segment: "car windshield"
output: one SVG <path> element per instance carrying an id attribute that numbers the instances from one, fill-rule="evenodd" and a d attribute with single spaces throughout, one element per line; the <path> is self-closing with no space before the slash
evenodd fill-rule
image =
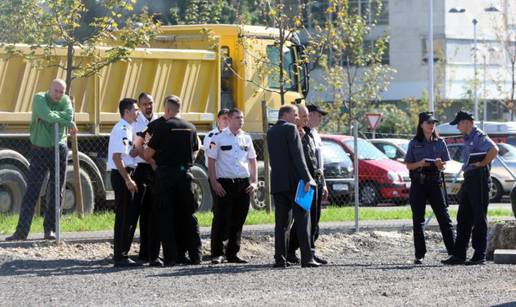
<path id="1" fill-rule="evenodd" d="M 372 144 L 363 139 L 357 139 L 358 152 L 358 156 L 359 160 L 382 160 L 389 158 L 384 154 Z M 344 142 L 347 147 L 354 153 L 354 142 L 352 139 Z"/>
<path id="2" fill-rule="evenodd" d="M 503 157 L 504 159 L 509 161 L 514 160 L 516 160 L 516 148 L 513 146 L 509 144 L 502 143 L 497 145 L 499 145 L 499 155 Z"/>
<path id="3" fill-rule="evenodd" d="M 324 164 L 339 164 L 347 167 L 353 165 L 351 160 L 345 151 L 341 146 L 334 142 L 328 141 L 323 141 L 322 146 L 322 151 Z"/>

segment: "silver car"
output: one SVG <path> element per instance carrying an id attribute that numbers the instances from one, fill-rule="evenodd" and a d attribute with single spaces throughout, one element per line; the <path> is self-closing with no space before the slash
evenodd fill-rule
<path id="1" fill-rule="evenodd" d="M 512 146 L 508 144 L 498 144 L 500 148 L 500 153 L 495 160 L 492 162 L 491 175 L 492 180 L 490 190 L 490 202 L 499 202 L 503 195 L 509 195 L 516 180 L 515 176 L 516 172 L 516 160 L 505 160 L 500 154 L 507 154 L 506 150 L 511 150 L 508 146 Z M 456 144 L 448 144 L 449 153 L 451 158 L 462 163 L 463 161 L 462 156 L 463 144 L 458 143 Z"/>

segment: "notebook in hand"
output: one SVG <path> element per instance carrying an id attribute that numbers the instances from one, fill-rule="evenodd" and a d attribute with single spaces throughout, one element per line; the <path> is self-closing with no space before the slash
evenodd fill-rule
<path id="1" fill-rule="evenodd" d="M 297 187 L 295 198 L 295 202 L 306 211 L 310 211 L 311 206 L 314 195 L 314 187 L 311 186 L 309 191 L 305 193 L 304 188 L 305 184 L 304 180 L 300 180 Z"/>
<path id="2" fill-rule="evenodd" d="M 429 166 L 425 167 L 424 166 L 425 171 L 428 171 L 435 172 L 439 170 L 435 164 L 435 162 L 438 160 L 436 159 L 425 158 L 425 162 L 430 164 Z"/>
<path id="3" fill-rule="evenodd" d="M 468 163 L 466 164 L 470 165 L 473 163 L 479 162 L 483 161 L 486 156 L 487 152 L 480 152 L 478 153 L 470 153 L 468 161 Z"/>

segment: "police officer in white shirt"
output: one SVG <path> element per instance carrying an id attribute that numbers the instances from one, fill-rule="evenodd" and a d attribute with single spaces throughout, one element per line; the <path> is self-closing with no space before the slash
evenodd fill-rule
<path id="1" fill-rule="evenodd" d="M 126 267 L 140 265 L 128 258 L 131 223 L 130 216 L 134 214 L 135 207 L 133 200 L 133 195 L 138 191 L 137 186 L 132 176 L 136 163 L 134 158 L 137 154 L 137 150 L 133 148 L 133 129 L 131 125 L 135 120 L 137 115 L 138 107 L 135 100 L 131 98 L 123 98 L 119 104 L 119 111 L 122 119 L 112 128 L 109 140 L 107 169 L 111 170 L 111 182 L 115 195 L 115 215 L 114 238 L 114 263 L 115 267 Z"/>
<path id="2" fill-rule="evenodd" d="M 128 243 L 131 244 L 138 220 L 140 221 L 140 242 L 139 259 L 146 261 L 148 260 L 148 248 L 147 244 L 148 240 L 147 220 L 149 219 L 150 211 L 150 207 L 152 203 L 152 185 L 154 178 L 154 173 L 153 166 L 143 159 L 143 155 L 146 133 L 149 123 L 158 118 L 153 109 L 154 101 L 152 96 L 146 92 L 142 92 L 138 98 L 138 103 L 139 111 L 135 120 L 132 124 L 134 135 L 135 133 L 134 146 L 138 150 L 138 155 L 135 159 L 137 166 L 134 175 L 134 179 L 137 185 L 138 191 L 134 196 L 135 207 L 134 216 L 131 217 L 131 228 Z"/>
<path id="3" fill-rule="evenodd" d="M 228 115 L 229 109 L 223 108 L 218 112 L 217 121 L 216 127 L 208 133 L 205 137 L 203 141 L 203 146 L 205 153 L 205 164 L 207 168 L 208 166 L 208 158 L 207 151 L 209 147 L 211 141 L 213 137 L 214 137 L 224 130 L 228 125 Z"/>
<path id="4" fill-rule="evenodd" d="M 225 257 L 228 262 L 237 263 L 247 263 L 237 255 L 240 249 L 241 235 L 250 205 L 250 198 L 256 189 L 257 173 L 256 153 L 250 136 L 241 129 L 244 122 L 243 112 L 233 107 L 228 113 L 229 124 L 227 128 L 213 138 L 210 143 L 207 151 L 209 159 L 209 165 L 208 169 L 210 182 L 218 200 L 214 204 L 213 212 L 214 216 L 212 225 L 211 242 L 212 263 L 216 264 L 224 262 L 223 240 L 227 237 L 228 241 Z"/>

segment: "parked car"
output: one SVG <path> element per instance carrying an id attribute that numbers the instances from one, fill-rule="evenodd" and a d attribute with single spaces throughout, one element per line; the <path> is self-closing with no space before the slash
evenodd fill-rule
<path id="1" fill-rule="evenodd" d="M 391 159 L 396 160 L 401 162 L 404 161 L 405 156 L 408 149 L 409 140 L 405 139 L 385 138 L 387 139 L 371 139 L 370 142 Z M 461 169 L 463 164 L 453 160 L 448 161 L 444 170 L 444 174 L 446 185 L 446 190 L 450 201 L 457 201 L 457 195 L 464 179 Z"/>
<path id="2" fill-rule="evenodd" d="M 323 141 L 322 154 L 323 152 L 324 173 L 329 193 L 328 203 L 333 204 L 345 204 L 349 202 L 354 190 L 353 171 L 353 164 L 347 153 L 339 146 L 334 143 Z M 261 210 L 265 209 L 265 196 L 264 165 L 263 161 L 258 161 L 257 165 L 258 169 L 258 177 L 257 190 L 252 199 L 252 206 L 254 209 Z"/>
<path id="3" fill-rule="evenodd" d="M 499 155 L 503 157 L 505 161 L 511 162 L 516 161 L 516 147 L 513 146 L 513 145 L 505 143 L 498 143 L 499 151 Z"/>
<path id="4" fill-rule="evenodd" d="M 407 170 L 404 164 L 391 160 L 383 153 L 370 143 L 360 138 L 357 140 L 358 146 L 359 183 L 360 185 L 360 200 L 362 204 L 371 206 L 386 201 L 398 203 L 403 203 L 408 201 L 410 184 L 410 178 Z M 331 142 L 338 145 L 343 148 L 346 153 L 349 154 L 353 161 L 356 157 L 354 150 L 354 140 L 352 136 L 338 135 L 321 135 L 324 142 Z"/>
<path id="5" fill-rule="evenodd" d="M 504 195 L 510 194 L 513 186 L 516 181 L 515 177 L 510 172 L 516 174 L 516 161 L 507 161 L 502 157 L 499 154 L 492 163 L 491 174 L 490 199 L 491 202 L 499 202 Z M 459 143 L 454 144 L 448 144 L 448 148 L 450 152 L 450 157 L 453 159 L 462 163 L 464 162 L 462 156 L 463 148 L 463 144 Z M 505 165 L 510 169 L 507 170 L 504 165 Z"/>
<path id="6" fill-rule="evenodd" d="M 327 187 L 329 193 L 328 202 L 332 204 L 345 204 L 349 202 L 354 191 L 353 168 L 353 163 L 349 156 L 341 146 L 334 142 L 323 140 L 322 149 L 324 168 L 324 173 Z"/>

